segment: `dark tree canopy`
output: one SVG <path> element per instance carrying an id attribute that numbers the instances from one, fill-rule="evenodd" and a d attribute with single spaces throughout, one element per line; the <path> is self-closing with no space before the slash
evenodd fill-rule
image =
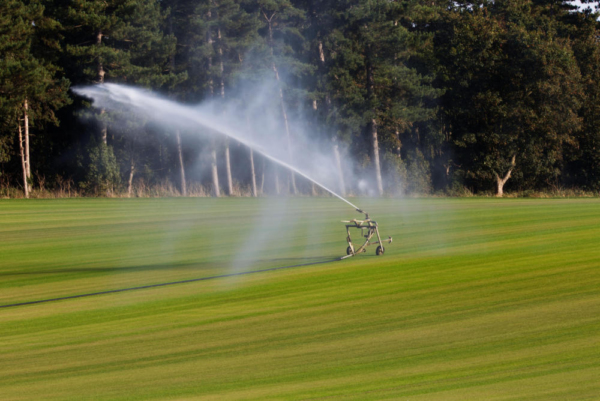
<path id="1" fill-rule="evenodd" d="M 186 187 L 207 188 L 232 179 L 241 188 L 254 188 L 252 193 L 274 191 L 264 179 L 277 176 L 270 164 L 234 143 L 182 139 L 179 131 L 164 132 L 140 117 L 115 127 L 109 123 L 123 118 L 117 113 L 92 109 L 86 100 L 69 91 L 70 86 L 114 82 L 149 88 L 189 105 L 208 99 L 245 106 L 249 113 L 274 113 L 290 146 L 303 146 L 290 122 L 300 120 L 313 132 L 310 138 L 330 150 L 332 160 L 349 154 L 355 161 L 353 174 L 378 184 L 379 193 L 500 193 L 511 191 L 600 190 L 600 28 L 597 11 L 599 1 L 583 1 L 583 9 L 561 0 L 496 0 L 429 2 L 414 0 L 389 1 L 377 0 L 151 0 L 67 0 L 4 0 L 0 5 L 0 195 L 15 194 L 29 185 L 38 190 L 63 188 L 66 182 L 80 194 L 97 195 L 132 192 L 162 194 L 187 193 Z M 261 85 L 271 98 L 270 111 L 252 100 Z M 289 192 L 308 192 L 310 188 L 291 176 Z M 211 180 L 200 171 L 210 153 L 214 172 Z M 348 184 L 348 192 L 361 194 L 361 189 Z"/>

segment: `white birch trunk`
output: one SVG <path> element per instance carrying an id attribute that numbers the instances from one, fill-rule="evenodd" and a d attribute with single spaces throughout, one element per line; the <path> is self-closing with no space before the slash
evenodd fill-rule
<path id="1" fill-rule="evenodd" d="M 231 170 L 230 153 L 229 142 L 226 138 L 225 141 L 225 154 L 224 152 L 225 160 L 225 166 L 227 183 L 227 187 L 228 195 L 231 196 L 233 195 L 233 190 L 232 175 Z"/>
<path id="2" fill-rule="evenodd" d="M 135 166 L 133 158 L 133 156 L 130 161 L 130 172 L 128 182 L 128 197 L 131 197 L 132 193 L 132 185 L 134 176 Z"/>
<path id="3" fill-rule="evenodd" d="M 210 160 L 211 168 L 211 173 L 213 185 L 213 193 L 212 193 L 214 197 L 220 197 L 220 192 L 218 174 L 217 164 L 216 147 L 213 140 L 211 146 Z"/>
<path id="4" fill-rule="evenodd" d="M 187 189 L 185 171 L 182 152 L 181 139 L 180 131 L 178 129 L 176 132 L 176 136 L 178 156 L 179 161 L 180 173 L 180 184 L 181 192 L 183 196 L 187 196 Z"/>

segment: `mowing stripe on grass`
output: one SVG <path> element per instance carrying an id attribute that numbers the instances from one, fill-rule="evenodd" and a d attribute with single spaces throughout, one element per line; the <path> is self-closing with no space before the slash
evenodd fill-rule
<path id="1" fill-rule="evenodd" d="M 202 281 L 238 276 L 253 274 L 292 268 L 302 267 L 333 262 L 341 260 L 338 258 L 335 259 L 288 266 L 283 266 L 259 270 L 249 271 L 212 276 L 162 283 L 133 287 L 103 291 L 91 293 L 46 299 L 4 305 L 0 305 L 0 308 L 6 308 L 30 305 L 72 299 L 88 297 L 123 292 L 174 285 Z"/>

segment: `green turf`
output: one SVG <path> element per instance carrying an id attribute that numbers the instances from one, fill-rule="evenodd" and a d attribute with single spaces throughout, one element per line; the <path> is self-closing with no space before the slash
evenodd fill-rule
<path id="1" fill-rule="evenodd" d="M 203 399 L 209 400 L 320 399 L 367 400 L 398 399 L 423 400 L 597 400 L 600 388 L 600 204 L 598 200 L 388 199 L 355 201 L 381 223 L 382 235 L 395 237 L 384 256 L 375 256 L 373 247 L 367 254 L 347 260 L 190 283 L 0 309 L 0 400 L 94 400 Z M 0 201 L 0 305 L 330 260 L 345 253 L 343 219 L 359 216 L 336 199 L 109 199 Z"/>

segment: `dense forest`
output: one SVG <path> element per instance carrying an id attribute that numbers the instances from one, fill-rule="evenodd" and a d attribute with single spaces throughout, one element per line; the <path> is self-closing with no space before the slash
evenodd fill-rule
<path id="1" fill-rule="evenodd" d="M 284 189 L 265 183 L 265 170 L 272 166 L 231 141 L 193 141 L 177 132 L 157 132 L 155 127 L 132 121 L 129 127 L 112 128 L 110 111 L 92 108 L 89 100 L 78 96 L 70 89 L 78 85 L 119 83 L 152 89 L 173 100 L 193 104 L 209 99 L 252 102 L 252 93 L 243 92 L 248 83 L 274 82 L 282 134 L 294 140 L 293 128 L 287 125 L 288 114 L 300 113 L 330 149 L 331 159 L 351 155 L 371 178 L 379 195 L 416 194 L 444 194 L 451 195 L 573 191 L 600 192 L 600 25 L 597 12 L 598 2 L 585 2 L 581 8 L 559 0 L 434 1 L 397 0 L 1 0 L 0 5 L 0 197 L 81 196 L 147 196 L 252 195 L 290 193 L 311 195 L 315 189 L 290 182 Z M 342 191 L 361 196 L 360 188 L 340 177 Z"/>

